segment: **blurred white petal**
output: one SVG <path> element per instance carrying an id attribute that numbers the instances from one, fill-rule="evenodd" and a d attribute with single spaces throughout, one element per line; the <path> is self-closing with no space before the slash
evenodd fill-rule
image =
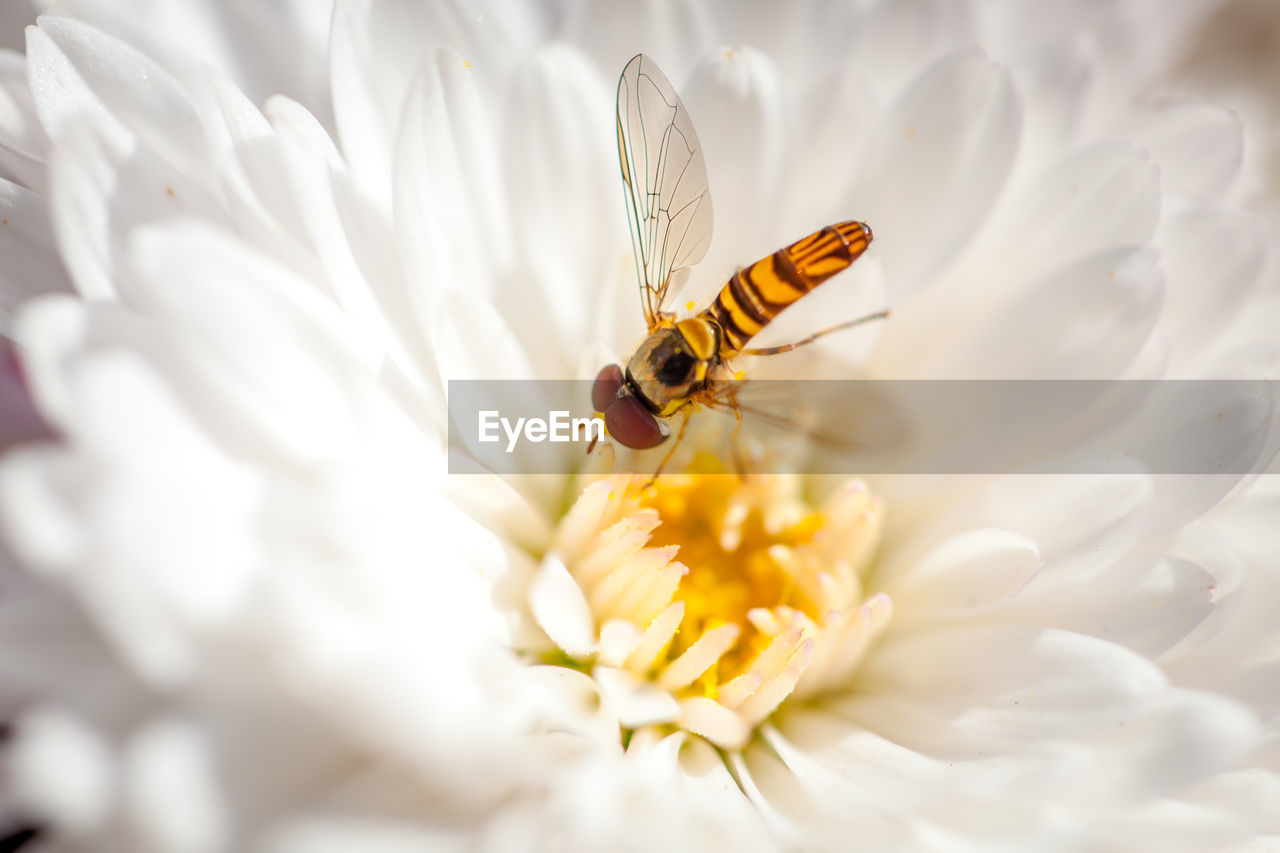
<path id="1" fill-rule="evenodd" d="M 448 476 L 449 380 L 586 376 L 629 352 L 642 329 L 616 172 L 612 81 L 630 55 L 649 51 L 684 97 L 706 153 L 719 227 L 687 299 L 721 285 L 731 271 L 828 222 L 856 216 L 876 230 L 867 259 L 769 329 L 781 344 L 865 310 L 891 309 L 891 320 L 770 364 L 780 375 L 1042 379 L 1276 376 L 1273 147 L 1277 109 L 1230 110 L 1168 90 L 1167 74 L 1214 3 L 881 0 L 863 3 L 478 3 L 347 0 L 268 4 L 67 0 L 0 58 L 0 330 L 13 339 L 0 441 L 0 667 L 12 801 L 54 844 L 188 852 L 454 849 L 1103 849 L 1262 846 L 1275 837 L 1277 679 L 1275 485 L 1269 478 L 1131 473 L 1109 477 L 880 477 L 842 484 L 800 475 L 660 479 Z M 1272 465 L 1271 408 L 1224 385 L 1215 398 L 1160 409 L 1174 436 L 1197 437 L 1223 412 L 1234 420 L 1210 451 L 1232 472 Z M 0 43 L 12 47 L 36 10 L 21 2 L 0 15 Z M 564 467 L 583 473 L 616 457 L 575 449 Z"/>

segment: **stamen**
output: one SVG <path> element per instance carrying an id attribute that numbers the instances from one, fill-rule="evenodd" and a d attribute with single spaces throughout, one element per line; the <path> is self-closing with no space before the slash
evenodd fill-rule
<path id="1" fill-rule="evenodd" d="M 864 599 L 862 577 L 875 552 L 883 520 L 883 507 L 861 484 L 846 484 L 817 511 L 801 496 L 801 480 L 785 476 L 678 475 L 662 477 L 646 488 L 646 478 L 612 477 L 588 485 L 558 528 L 553 548 L 579 586 L 601 636 L 584 660 L 581 639 L 564 652 L 582 667 L 593 666 L 596 679 L 612 696 L 627 695 L 629 721 L 682 727 L 728 750 L 742 747 L 753 729 L 789 698 L 846 686 L 866 650 L 887 624 L 892 607 L 884 594 Z M 660 715 L 635 709 L 680 708 Z M 672 705 L 656 702 L 657 692 L 671 697 Z"/>

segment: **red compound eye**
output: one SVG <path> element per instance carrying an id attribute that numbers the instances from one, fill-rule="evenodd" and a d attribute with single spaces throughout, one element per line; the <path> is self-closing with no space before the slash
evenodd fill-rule
<path id="1" fill-rule="evenodd" d="M 604 411 L 605 423 L 610 435 L 622 444 L 635 449 L 648 449 L 662 443 L 666 438 L 655 416 L 633 397 L 628 395 L 614 400 Z"/>
<path id="2" fill-rule="evenodd" d="M 615 364 L 604 367 L 597 376 L 593 385 L 592 398 L 594 409 L 599 412 L 604 412 L 615 399 L 618 391 L 624 383 L 624 376 L 620 367 Z"/>

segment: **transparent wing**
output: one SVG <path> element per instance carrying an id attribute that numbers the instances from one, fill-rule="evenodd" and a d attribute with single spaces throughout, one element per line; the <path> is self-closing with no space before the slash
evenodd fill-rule
<path id="1" fill-rule="evenodd" d="M 652 329 L 668 298 L 678 290 L 692 266 L 706 254 L 712 231 L 712 209 L 703 155 L 689 115 L 672 86 L 652 59 L 642 54 L 634 57 L 625 67 L 619 81 L 617 100 L 617 127 L 620 165 L 628 210 L 641 295 L 647 321 Z"/>
<path id="2" fill-rule="evenodd" d="M 721 385 L 707 401 L 709 407 L 731 416 L 741 414 L 741 431 L 744 436 L 754 435 L 769 445 L 783 439 L 803 442 L 815 451 L 839 455 L 894 447 L 905 437 L 906 429 L 897 407 L 878 382 L 851 380 L 763 380 L 739 380 Z"/>

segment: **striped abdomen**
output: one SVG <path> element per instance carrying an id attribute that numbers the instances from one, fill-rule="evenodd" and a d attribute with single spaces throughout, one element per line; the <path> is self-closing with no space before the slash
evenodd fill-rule
<path id="1" fill-rule="evenodd" d="M 872 238 L 871 229 L 862 222 L 846 221 L 822 229 L 745 268 L 739 269 L 702 314 L 720 326 L 724 333 L 720 355 L 724 358 L 732 357 L 783 310 L 823 282 L 850 266 L 867 248 Z"/>

